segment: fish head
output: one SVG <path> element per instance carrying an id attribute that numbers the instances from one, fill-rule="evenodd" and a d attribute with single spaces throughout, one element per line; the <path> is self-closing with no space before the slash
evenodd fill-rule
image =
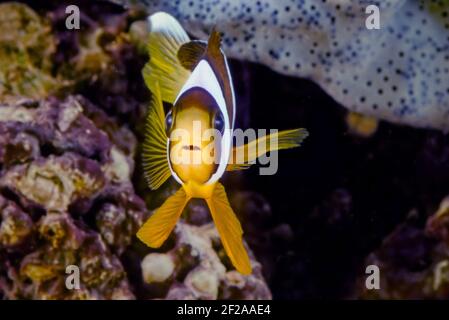
<path id="1" fill-rule="evenodd" d="M 171 112 L 167 113 L 166 122 L 167 134 L 169 138 L 168 154 L 170 166 L 179 179 L 183 182 L 194 181 L 198 183 L 206 183 L 217 170 L 221 157 L 221 149 L 223 134 L 225 126 L 224 116 L 213 97 L 204 89 L 199 87 L 193 87 L 182 94 L 177 100 Z"/>

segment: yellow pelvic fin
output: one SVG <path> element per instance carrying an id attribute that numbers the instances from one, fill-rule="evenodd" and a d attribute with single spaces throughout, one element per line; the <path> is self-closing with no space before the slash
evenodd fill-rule
<path id="1" fill-rule="evenodd" d="M 159 207 L 137 232 L 137 237 L 148 246 L 154 248 L 159 248 L 168 237 L 175 226 L 185 206 L 190 199 L 186 194 L 182 186 L 177 192 L 166 200 L 161 207 Z"/>
<path id="2" fill-rule="evenodd" d="M 206 201 L 209 207 L 213 219 L 220 235 L 223 246 L 232 263 L 239 272 L 246 275 L 251 274 L 252 270 L 251 264 L 246 250 L 243 244 L 242 236 L 243 232 L 239 221 L 235 215 L 229 203 L 224 187 L 219 183 L 217 183 L 211 198 L 207 198 Z"/>
<path id="3" fill-rule="evenodd" d="M 255 163 L 256 159 L 268 152 L 299 147 L 303 141 L 308 135 L 308 131 L 303 128 L 286 130 L 264 136 L 250 142 L 241 146 L 233 147 L 226 170 L 229 171 L 241 170 L 249 168 L 251 165 Z M 278 143 L 271 143 L 276 141 Z"/>
<path id="4" fill-rule="evenodd" d="M 154 89 L 149 109 L 147 115 L 145 131 L 145 139 L 143 145 L 143 155 L 142 153 L 143 166 L 146 179 L 150 188 L 154 190 L 158 188 L 171 176 L 171 172 L 169 166 L 167 158 L 167 137 L 165 129 L 165 116 L 161 99 L 158 82 L 155 82 Z"/>
<path id="5" fill-rule="evenodd" d="M 207 43 L 203 41 L 198 40 L 194 40 L 187 43 L 183 44 L 180 48 L 178 52 L 178 58 L 180 62 L 183 67 L 189 70 L 193 70 L 196 66 L 204 54 L 206 49 Z"/>
<path id="6" fill-rule="evenodd" d="M 159 80 L 162 100 L 172 104 L 175 100 L 183 85 L 187 80 L 190 75 L 190 71 L 182 67 L 178 59 L 177 54 L 180 47 L 185 43 L 190 41 L 188 35 L 175 18 L 168 14 L 163 12 L 157 12 L 149 17 L 150 27 L 151 28 L 148 41 L 148 50 L 150 59 L 143 69 L 143 75 L 145 82 L 149 89 L 153 92 L 156 82 Z"/>

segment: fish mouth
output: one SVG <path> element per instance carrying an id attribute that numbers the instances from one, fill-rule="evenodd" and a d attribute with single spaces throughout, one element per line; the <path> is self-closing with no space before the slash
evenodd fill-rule
<path id="1" fill-rule="evenodd" d="M 182 147 L 183 150 L 194 151 L 198 151 L 202 150 L 197 146 L 193 145 L 186 145 Z"/>

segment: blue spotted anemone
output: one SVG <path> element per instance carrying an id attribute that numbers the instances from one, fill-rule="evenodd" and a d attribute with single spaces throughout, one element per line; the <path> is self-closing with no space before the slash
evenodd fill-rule
<path id="1" fill-rule="evenodd" d="M 264 64 L 282 74 L 308 78 L 317 83 L 338 102 L 353 111 L 389 121 L 419 127 L 449 131 L 449 0 L 320 0 L 181 0 L 139 0 L 152 12 L 162 10 L 174 15 L 190 33 L 199 38 L 206 38 L 211 28 L 215 26 L 224 33 L 223 47 L 228 56 Z M 379 7 L 380 29 L 369 30 L 365 24 L 368 15 L 365 10 L 370 4 Z"/>

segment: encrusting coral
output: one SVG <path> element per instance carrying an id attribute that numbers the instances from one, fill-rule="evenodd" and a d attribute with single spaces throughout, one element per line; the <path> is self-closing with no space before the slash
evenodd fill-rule
<path id="1" fill-rule="evenodd" d="M 100 128 L 103 123 L 113 122 L 111 118 L 81 97 L 70 96 L 64 101 L 44 100 L 0 106 L 1 110 L 14 109 L 23 112 L 23 117 L 18 118 L 7 116 L 0 118 L 0 130 L 5 133 L 1 145 L 3 165 L 0 186 L 3 195 L 2 200 L 1 240 L 0 252 L 5 250 L 1 286 L 5 298 L 30 298 L 34 299 L 55 298 L 75 298 L 98 299 L 133 298 L 126 275 L 119 256 L 131 242 L 133 236 L 147 211 L 143 202 L 134 192 L 130 179 L 134 154 L 132 145 L 128 145 L 126 150 L 122 150 L 112 137 Z M 80 266 L 81 289 L 72 291 L 65 289 L 65 270 L 68 265 Z M 122 126 L 119 130 L 127 141 L 136 144 L 133 134 Z M 103 120 L 95 123 L 88 117 L 87 113 L 94 114 Z M 20 256 L 20 260 L 11 259 L 12 254 Z"/>
<path id="2" fill-rule="evenodd" d="M 263 278 L 261 271 L 261 266 L 255 259 L 253 255 L 250 257 L 254 272 L 249 276 L 244 276 L 232 269 L 232 265 L 220 244 L 220 239 L 217 231 L 211 222 L 197 227 L 181 221 L 177 225 L 174 232 L 173 248 L 164 253 L 149 253 L 142 262 L 143 280 L 150 285 L 167 286 L 167 299 L 271 299 L 271 294 Z"/>
<path id="3" fill-rule="evenodd" d="M 127 31 L 128 12 L 115 15 L 116 27 L 92 22 L 91 29 L 97 30 L 97 38 L 71 56 L 68 63 L 76 65 L 75 73 L 70 74 L 65 63 L 60 63 L 56 73 L 49 76 L 50 80 L 71 78 L 71 86 L 61 87 L 57 95 L 47 87 L 45 75 L 53 60 L 64 54 L 59 51 L 32 51 L 35 59 L 37 54 L 45 65 L 36 69 L 36 90 L 24 90 L 30 79 L 19 73 L 12 87 L 0 86 L 0 299 L 110 299 L 165 298 L 170 299 L 271 298 L 271 294 L 262 276 L 260 265 L 252 255 L 254 274 L 245 278 L 233 270 L 227 260 L 215 229 L 211 224 L 196 226 L 184 221 L 180 222 L 171 238 L 171 244 L 155 251 L 145 247 L 137 241 L 134 234 L 151 213 L 147 208 L 148 198 L 157 199 L 157 194 L 142 186 L 143 177 L 139 173 L 139 121 L 143 118 L 149 97 L 135 92 L 146 92 L 140 73 L 142 58 Z M 44 23 L 31 8 L 20 4 L 1 4 L 0 24 L 7 22 L 6 10 L 10 10 L 10 18 L 25 14 L 29 23 Z M 78 266 L 80 273 L 80 288 L 76 290 L 67 289 L 67 266 Z M 38 35 L 46 39 L 57 38 L 59 42 L 67 40 L 64 33 L 55 35 L 49 23 Z M 44 39 L 17 51 L 9 57 L 12 61 L 35 45 L 46 44 Z M 53 26 L 57 26 L 61 7 L 51 12 Z M 92 57 L 100 60 L 101 69 L 91 67 Z M 8 29 L 13 34 L 21 25 L 13 22 Z M 10 71 L 0 68 L 0 77 L 10 77 Z M 0 55 L 5 41 L 2 32 L 0 39 Z M 107 34 L 108 40 L 97 41 L 100 34 Z M 74 40 L 73 47 L 81 45 Z M 82 77 L 76 70 L 83 70 Z M 201 206 L 193 210 L 203 210 Z"/>
<path id="4" fill-rule="evenodd" d="M 142 199 L 135 192 L 130 178 L 133 171 L 136 139 L 126 126 L 117 128 L 120 136 L 110 136 L 101 128 L 106 123 L 115 124 L 111 118 L 80 96 L 70 96 L 64 101 L 27 101 L 13 105 L 0 105 L 4 115 L 0 120 L 0 130 L 4 133 L 0 148 L 3 167 L 0 183 L 1 196 L 0 252 L 4 263 L 0 275 L 0 289 L 6 298 L 24 298 L 41 299 L 58 298 L 71 299 L 75 298 L 98 299 L 134 298 L 127 275 L 119 256 L 128 254 L 138 228 L 149 214 Z M 170 299 L 191 297 L 197 299 L 235 298 L 270 298 L 271 294 L 262 276 L 259 264 L 253 259 L 254 273 L 248 277 L 244 277 L 233 271 L 229 262 L 219 260 L 226 258 L 213 225 L 195 226 L 180 222 L 175 232 L 173 248 L 164 252 L 148 254 L 142 261 L 143 280 L 148 284 L 159 283 L 156 287 L 148 286 L 144 288 L 144 295 L 155 297 L 162 292 Z M 72 291 L 65 288 L 65 268 L 70 265 L 80 266 L 82 289 Z M 9 115 L 8 108 L 19 110 L 23 115 L 18 119 Z M 165 282 L 167 289 L 162 291 L 158 287 Z M 96 114 L 97 123 L 88 117 Z M 120 145 L 121 140 L 129 142 L 125 147 Z M 10 260 L 13 254 L 22 258 Z M 193 210 L 202 210 L 200 206 Z"/>
<path id="5" fill-rule="evenodd" d="M 358 298 L 369 299 L 446 299 L 449 293 L 449 223 L 449 198 L 445 197 L 442 201 L 439 208 L 435 214 L 429 217 L 424 228 L 417 225 L 412 216 L 405 222 L 396 228 L 377 250 L 368 256 L 364 265 L 377 265 L 380 270 L 379 290 L 368 290 L 365 285 L 366 276 L 360 276 L 355 293 Z"/>
<path id="6" fill-rule="evenodd" d="M 5 99 L 9 97 L 19 95 L 34 98 L 45 97 L 49 92 L 54 92 L 64 84 L 64 82 L 53 77 L 51 73 L 52 64 L 51 57 L 56 52 L 56 42 L 54 37 L 51 32 L 51 26 L 48 20 L 43 19 L 30 8 L 18 3 L 4 3 L 0 5 L 0 40 L 0 99 Z"/>

